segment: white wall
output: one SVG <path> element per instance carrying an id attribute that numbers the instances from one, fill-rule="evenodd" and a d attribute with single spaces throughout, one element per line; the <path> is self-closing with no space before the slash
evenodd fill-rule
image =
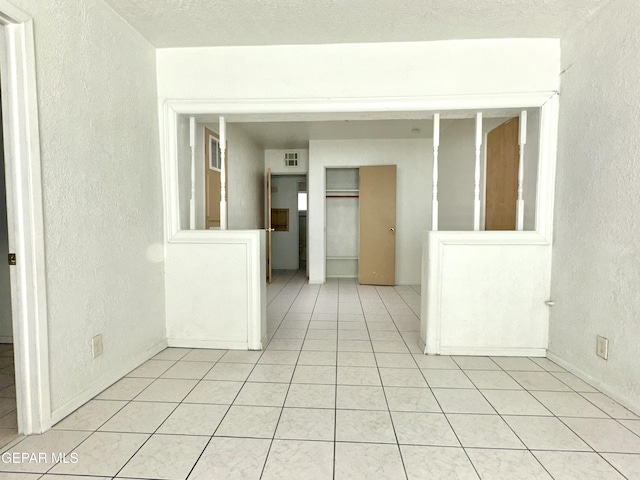
<path id="1" fill-rule="evenodd" d="M 355 167 L 373 165 L 397 164 L 396 225 L 396 284 L 420 284 L 421 272 L 422 238 L 424 230 L 430 228 L 431 217 L 432 141 L 428 139 L 415 139 L 393 140 L 375 139 L 373 140 L 311 140 L 309 151 L 309 175 L 308 179 L 309 197 L 308 221 L 309 225 L 309 278 L 311 283 L 323 283 L 325 279 L 325 192 L 326 168 L 345 166 Z"/>
<path id="2" fill-rule="evenodd" d="M 265 187 L 264 164 L 264 150 L 257 146 L 252 139 L 233 123 L 227 123 L 228 166 L 227 175 L 228 189 L 227 193 L 228 209 L 228 228 L 237 230 L 242 229 L 257 229 L 264 228 L 264 191 Z M 204 174 L 206 162 L 204 155 L 204 126 L 217 134 L 219 126 L 215 124 L 197 124 L 196 149 L 196 229 L 205 229 L 205 179 Z"/>
<path id="3" fill-rule="evenodd" d="M 524 152 L 524 180 L 523 187 L 524 213 L 524 223 L 523 228 L 527 231 L 535 230 L 538 177 L 539 157 L 540 150 L 539 146 L 540 138 L 540 118 L 539 109 L 529 109 L 527 112 L 527 141 Z"/>
<path id="4" fill-rule="evenodd" d="M 272 174 L 300 174 L 305 175 L 308 173 L 309 153 L 307 149 L 290 149 L 286 150 L 272 149 L 268 149 L 264 151 L 265 165 L 265 173 L 270 167 Z M 284 167 L 284 156 L 285 152 L 298 153 L 298 167 Z"/>
<path id="5" fill-rule="evenodd" d="M 9 266 L 5 260 L 9 254 L 8 236 L 7 213 L 5 174 L 2 123 L 2 114 L 0 110 L 0 342 L 5 343 L 13 343 L 11 300 L 11 288 Z"/>
<path id="6" fill-rule="evenodd" d="M 163 259 L 163 205 L 160 174 L 155 49 L 100 0 L 63 0 L 52 2 L 13 0 L 16 5 L 34 17 L 40 139 L 43 191 L 51 394 L 54 419 L 69 412 L 157 351 L 165 342 Z M 100 333 L 104 336 L 104 355 L 91 359 L 91 337 Z"/>
<path id="7" fill-rule="evenodd" d="M 640 11 L 635 0 L 613 0 L 590 21 L 563 41 L 563 67 L 560 116 L 553 258 L 552 295 L 557 305 L 552 309 L 549 351 L 572 370 L 581 372 L 598 387 L 640 412 L 640 390 L 638 362 L 640 355 L 640 323 L 637 316 L 640 311 L 640 250 L 638 237 L 640 230 L 640 166 L 638 153 L 640 149 L 640 98 L 636 92 L 640 70 L 637 60 L 640 55 Z M 605 361 L 595 356 L 596 334 L 609 338 L 609 360 Z"/>
<path id="8" fill-rule="evenodd" d="M 557 90 L 559 85 L 559 41 L 552 39 L 496 39 L 492 40 L 465 40 L 424 42 L 324 45 L 188 48 L 158 49 L 158 92 L 161 97 L 176 99 L 245 98 L 330 98 L 397 97 L 534 92 Z"/>
<path id="9" fill-rule="evenodd" d="M 207 230 L 199 232 L 178 232 L 167 245 L 166 269 L 167 313 L 167 339 L 170 346 L 213 348 L 259 349 L 266 333 L 266 277 L 265 232 L 254 230 L 232 231 Z"/>
<path id="10" fill-rule="evenodd" d="M 229 208 L 229 229 L 264 229 L 264 192 L 265 186 L 264 163 L 264 150 L 256 145 L 250 137 L 234 124 L 228 124 L 227 133 L 229 145 L 229 172 L 228 176 L 229 188 L 228 196 Z"/>
<path id="11" fill-rule="evenodd" d="M 548 337 L 548 308 L 545 304 L 549 294 L 550 263 L 549 259 L 551 247 L 534 232 L 429 232 L 425 237 L 424 274 L 422 280 L 421 337 L 430 354 L 544 356 Z"/>

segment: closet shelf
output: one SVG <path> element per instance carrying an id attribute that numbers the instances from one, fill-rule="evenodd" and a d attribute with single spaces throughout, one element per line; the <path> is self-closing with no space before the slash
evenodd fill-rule
<path id="1" fill-rule="evenodd" d="M 326 198 L 332 197 L 345 198 L 349 197 L 354 198 L 358 198 L 359 194 L 359 189 L 326 189 Z"/>

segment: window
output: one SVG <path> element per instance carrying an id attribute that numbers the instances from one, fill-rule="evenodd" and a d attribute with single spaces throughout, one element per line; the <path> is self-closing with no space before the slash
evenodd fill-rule
<path id="1" fill-rule="evenodd" d="M 298 211 L 307 211 L 307 203 L 308 199 L 307 196 L 307 192 L 298 192 Z"/>
<path id="2" fill-rule="evenodd" d="M 209 135 L 209 169 L 217 171 L 221 171 L 221 157 L 218 139 L 212 135 Z"/>

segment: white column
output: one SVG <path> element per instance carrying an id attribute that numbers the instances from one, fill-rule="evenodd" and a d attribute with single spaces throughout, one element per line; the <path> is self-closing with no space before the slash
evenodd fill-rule
<path id="1" fill-rule="evenodd" d="M 522 110 L 520 115 L 519 128 L 519 160 L 518 179 L 517 202 L 517 216 L 516 229 L 519 231 L 523 231 L 524 213 L 523 186 L 524 166 L 524 150 L 526 143 L 527 121 L 527 111 Z"/>
<path id="2" fill-rule="evenodd" d="M 474 198 L 474 231 L 479 231 L 480 229 L 480 157 L 483 133 L 482 132 L 482 113 L 478 112 L 476 116 L 476 140 L 475 144 L 476 148 L 475 153 L 475 175 Z"/>
<path id="3" fill-rule="evenodd" d="M 190 117 L 190 137 L 191 159 L 191 185 L 190 208 L 190 220 L 189 224 L 191 230 L 195 230 L 195 183 L 196 181 L 195 176 L 195 172 L 196 156 L 195 149 L 196 123 L 194 117 Z"/>
<path id="4" fill-rule="evenodd" d="M 440 114 L 434 114 L 433 123 L 433 165 L 432 188 L 432 230 L 437 232 L 438 228 L 438 155 L 440 131 Z"/>
<path id="5" fill-rule="evenodd" d="M 220 217 L 220 230 L 227 230 L 227 210 L 226 187 L 226 147 L 227 143 L 226 138 L 226 122 L 224 117 L 219 117 L 219 140 L 221 160 L 221 173 L 220 177 L 221 181 Z"/>

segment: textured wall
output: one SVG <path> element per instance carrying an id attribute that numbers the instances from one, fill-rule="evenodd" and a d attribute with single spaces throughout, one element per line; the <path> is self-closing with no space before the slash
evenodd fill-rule
<path id="1" fill-rule="evenodd" d="M 551 313 L 549 350 L 575 369 L 585 372 L 602 388 L 640 410 L 640 367 L 640 318 L 640 196 L 637 189 L 640 184 L 640 97 L 637 92 L 640 75 L 640 8 L 636 0 L 615 0 L 586 24 L 562 42 L 564 74 L 562 78 L 552 281 L 552 297 L 557 302 Z M 597 334 L 610 338 L 610 357 L 606 362 L 594 354 Z"/>
<path id="2" fill-rule="evenodd" d="M 15 4 L 34 17 L 43 188 L 52 406 L 54 410 L 84 398 L 82 392 L 104 383 L 144 356 L 147 351 L 165 339 L 164 306 L 162 204 L 155 71 L 155 49 L 100 0 L 14 0 Z M 104 335 L 104 356 L 91 359 L 91 337 L 99 333 Z"/>
<path id="3" fill-rule="evenodd" d="M 462 119 L 451 122 L 441 133 L 439 151 L 438 199 L 439 213 L 438 221 L 439 230 L 473 230 L 474 214 L 475 160 L 475 119 Z M 485 134 L 502 123 L 505 119 L 484 118 L 483 123 L 483 130 Z M 482 187 L 484 180 L 484 149 L 487 145 L 483 145 L 481 153 L 481 175 L 480 180 L 482 200 Z"/>
<path id="4" fill-rule="evenodd" d="M 265 185 L 264 162 L 264 150 L 256 145 L 242 130 L 233 124 L 229 124 L 227 130 L 229 148 L 228 197 L 229 219 L 229 229 L 259 229 L 264 228 L 264 191 Z"/>
<path id="5" fill-rule="evenodd" d="M 191 188 L 191 167 L 190 124 L 189 117 L 182 115 L 178 115 L 177 122 L 178 176 L 179 188 L 178 187 L 179 199 L 179 203 L 180 229 L 190 229 L 190 210 Z"/>
<path id="6" fill-rule="evenodd" d="M 246 229 L 259 229 L 264 228 L 264 192 L 265 184 L 264 161 L 264 150 L 257 146 L 247 134 L 230 122 L 227 126 L 228 165 L 227 176 L 228 228 L 237 230 Z M 205 188 L 204 163 L 204 126 L 217 133 L 219 128 L 217 124 L 198 124 L 196 143 L 196 229 L 205 229 Z"/>

